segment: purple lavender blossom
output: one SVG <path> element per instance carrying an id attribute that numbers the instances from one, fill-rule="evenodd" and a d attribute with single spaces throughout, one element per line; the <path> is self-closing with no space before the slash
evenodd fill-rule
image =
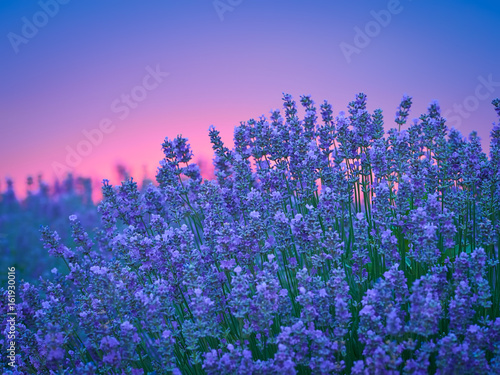
<path id="1" fill-rule="evenodd" d="M 437 103 L 431 103 L 426 113 L 407 125 L 412 98 L 404 95 L 394 119 L 399 126 L 385 134 L 382 110 L 368 112 L 366 96 L 360 92 L 348 106 L 347 112 L 334 113 L 329 102 L 317 107 L 309 94 L 300 97 L 302 117 L 291 95 L 283 93 L 283 110 L 243 122 L 234 129 L 234 149 L 226 147 L 214 126 L 208 130 L 214 152 L 215 180 L 203 180 L 187 139 L 180 136 L 162 143 L 164 156 L 156 177 L 159 185 L 145 184 L 142 188 L 128 175 L 119 187 L 103 180 L 103 199 L 97 208 L 102 222 L 95 232 L 77 209 L 64 214 L 65 228 L 40 229 L 46 251 L 60 262 L 49 275 L 34 283 L 19 282 L 15 289 L 1 290 L 0 313 L 1 346 L 5 349 L 12 324 L 7 320 L 15 299 L 18 352 L 13 373 L 117 373 L 298 374 L 400 374 L 498 373 L 500 369 L 500 305 L 498 261 L 500 165 L 498 123 L 491 132 L 490 158 L 483 152 L 476 132 L 464 139 L 457 130 L 448 130 Z M 10 185 L 0 197 L 0 222 L 5 209 L 20 209 Z M 46 186 L 40 185 L 39 203 L 50 200 Z M 497 114 L 500 103 L 493 101 Z"/>

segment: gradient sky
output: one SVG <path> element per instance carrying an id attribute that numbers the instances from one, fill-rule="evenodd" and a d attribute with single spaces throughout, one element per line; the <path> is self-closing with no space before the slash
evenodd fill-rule
<path id="1" fill-rule="evenodd" d="M 221 131 L 223 139 L 231 148 L 234 125 L 281 107 L 282 92 L 291 93 L 297 100 L 301 94 L 311 94 L 318 105 L 325 99 L 331 102 L 336 113 L 344 109 L 359 91 L 367 94 L 369 111 L 382 107 L 387 129 L 394 126 L 394 114 L 403 94 L 412 95 L 414 103 L 410 118 L 418 117 L 432 100 L 438 100 L 445 115 L 465 136 L 476 129 L 487 149 L 490 129 L 496 115 L 490 101 L 500 95 L 500 41 L 498 37 L 500 1 L 442 1 L 420 0 L 383 1 L 199 0 L 170 1 L 66 0 L 55 9 L 53 0 L 32 1 L 0 0 L 0 190 L 4 189 L 3 177 L 14 177 L 19 194 L 25 192 L 25 176 L 41 174 L 50 182 L 57 176 L 55 165 L 69 167 L 66 161 L 69 151 L 79 148 L 87 153 L 71 168 L 75 174 L 95 177 L 97 186 L 103 177 L 117 184 L 116 163 L 130 166 L 133 176 L 140 180 L 146 171 L 152 177 L 162 156 L 161 145 L 164 138 L 181 134 L 189 139 L 196 157 L 211 163 L 212 155 L 207 128 L 212 124 Z M 89 151 L 85 149 L 83 132 L 98 129 L 102 120 L 110 122 L 101 140 Z M 147 96 L 126 114 L 123 110 L 123 96 L 132 94 Z M 149 70 L 159 69 L 165 76 L 145 81 L 151 91 L 140 88 Z M 359 36 L 359 30 L 368 34 L 368 39 Z M 347 58 L 341 47 L 352 52 Z"/>

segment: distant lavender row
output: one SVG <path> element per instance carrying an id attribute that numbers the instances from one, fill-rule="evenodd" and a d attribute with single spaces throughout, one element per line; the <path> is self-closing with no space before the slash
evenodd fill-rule
<path id="1" fill-rule="evenodd" d="M 382 110 L 366 111 L 366 96 L 360 93 L 344 112 L 334 118 L 332 106 L 325 101 L 318 109 L 308 95 L 300 98 L 306 116 L 299 120 L 297 106 L 290 95 L 284 95 L 284 112 L 272 111 L 270 118 L 252 119 L 235 128 L 233 151 L 228 149 L 213 126 L 208 132 L 214 149 L 215 180 L 202 180 L 186 138 L 165 139 L 156 185 L 140 191 L 132 178 L 113 188 L 105 179 L 100 207 L 101 225 L 90 238 L 76 214 L 69 217 L 74 245 L 70 248 L 62 244 L 57 233 L 44 226 L 40 233 L 50 255 L 62 259 L 67 266 L 40 283 L 18 285 L 17 354 L 15 370 L 2 358 L 7 374 L 66 374 L 411 374 L 500 373 L 500 277 L 498 261 L 500 238 L 500 124 L 493 125 L 489 158 L 483 151 L 475 131 L 465 140 L 457 130 L 448 130 L 437 103 L 431 103 L 427 113 L 407 125 L 412 98 L 404 96 L 396 114 L 396 126 L 385 134 Z M 1 302 L 2 317 L 6 317 L 7 300 Z M 492 101 L 500 118 L 500 100 Z M 8 328 L 5 318 L 1 327 L 4 334 Z M 9 343 L 2 339 L 2 352 Z"/>
<path id="2" fill-rule="evenodd" d="M 64 243 L 68 245 L 72 243 L 71 230 L 67 217 L 73 213 L 78 213 L 80 219 L 85 226 L 91 228 L 99 224 L 96 206 L 91 201 L 92 192 L 90 179 L 68 175 L 63 181 L 50 185 L 43 181 L 42 176 L 38 176 L 37 182 L 31 177 L 27 177 L 26 190 L 26 195 L 22 200 L 15 194 L 13 181 L 7 177 L 5 190 L 0 193 L 0 269 L 4 270 L 10 267 L 16 267 L 18 280 L 34 281 L 41 275 L 46 276 L 50 275 L 50 269 L 57 265 L 65 265 L 61 260 L 52 258 L 47 253 L 40 241 L 39 229 L 41 225 L 49 225 L 59 233 Z M 3 271 L 0 275 L 1 286 L 5 286 L 7 273 Z"/>

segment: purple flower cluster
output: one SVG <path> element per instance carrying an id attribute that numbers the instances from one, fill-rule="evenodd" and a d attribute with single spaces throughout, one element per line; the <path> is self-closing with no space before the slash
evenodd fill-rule
<path id="1" fill-rule="evenodd" d="M 406 95 L 397 109 L 394 128 L 385 136 L 382 110 L 368 112 L 365 94 L 360 94 L 336 117 L 327 101 L 317 108 L 309 95 L 300 97 L 300 109 L 290 94 L 283 95 L 284 111 L 243 122 L 234 129 L 234 148 L 225 147 L 219 132 L 211 126 L 208 133 L 214 150 L 215 180 L 203 181 L 186 138 L 165 139 L 162 148 L 165 156 L 158 169 L 156 184 L 140 190 L 134 180 L 127 178 L 118 188 L 104 180 L 100 227 L 89 233 L 77 214 L 68 218 L 74 246 L 65 245 L 57 232 L 43 226 L 41 235 L 45 248 L 64 265 L 36 283 L 22 283 L 18 295 L 17 355 L 15 368 L 2 361 L 5 373 L 50 374 L 352 374 L 498 373 L 500 369 L 500 275 L 498 266 L 500 231 L 500 126 L 493 127 L 489 159 L 483 152 L 476 133 L 465 139 L 455 130 L 448 130 L 437 103 L 432 103 L 426 113 L 407 126 L 412 100 Z M 0 311 L 7 312 L 7 294 L 2 289 Z M 7 333 L 5 313 L 0 328 Z M 1 344 L 4 349 L 8 342 L 2 335 Z M 493 102 L 498 114 L 499 100 Z"/>

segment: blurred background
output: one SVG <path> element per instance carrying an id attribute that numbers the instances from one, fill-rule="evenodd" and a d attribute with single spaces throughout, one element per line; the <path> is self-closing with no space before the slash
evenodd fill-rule
<path id="1" fill-rule="evenodd" d="M 115 185 L 128 176 L 134 176 L 139 182 L 153 180 L 160 159 L 163 139 L 181 134 L 188 138 L 205 178 L 212 174 L 212 153 L 207 130 L 212 123 L 219 130 L 225 143 L 231 148 L 233 128 L 242 121 L 268 114 L 271 109 L 281 108 L 283 91 L 296 97 L 310 93 L 318 105 L 325 99 L 332 103 L 337 115 L 360 91 L 368 95 L 368 110 L 383 109 L 386 129 L 394 126 L 394 113 L 404 93 L 414 97 L 410 119 L 419 117 L 433 100 L 438 100 L 449 125 L 459 129 L 465 137 L 475 129 L 488 149 L 490 127 L 496 116 L 490 101 L 500 95 L 500 43 L 498 37 L 500 1 L 366 0 L 362 1 L 228 0 L 143 1 L 51 0 L 32 1 L 0 0 L 0 189 L 1 193 L 0 242 L 3 263 L 18 262 L 38 245 L 38 225 L 61 220 L 61 237 L 68 235 L 67 215 L 77 211 L 87 218 L 86 226 L 97 225 L 94 204 L 98 199 L 102 179 L 107 178 Z M 41 269 L 32 269 L 33 275 L 41 274 Z"/>

